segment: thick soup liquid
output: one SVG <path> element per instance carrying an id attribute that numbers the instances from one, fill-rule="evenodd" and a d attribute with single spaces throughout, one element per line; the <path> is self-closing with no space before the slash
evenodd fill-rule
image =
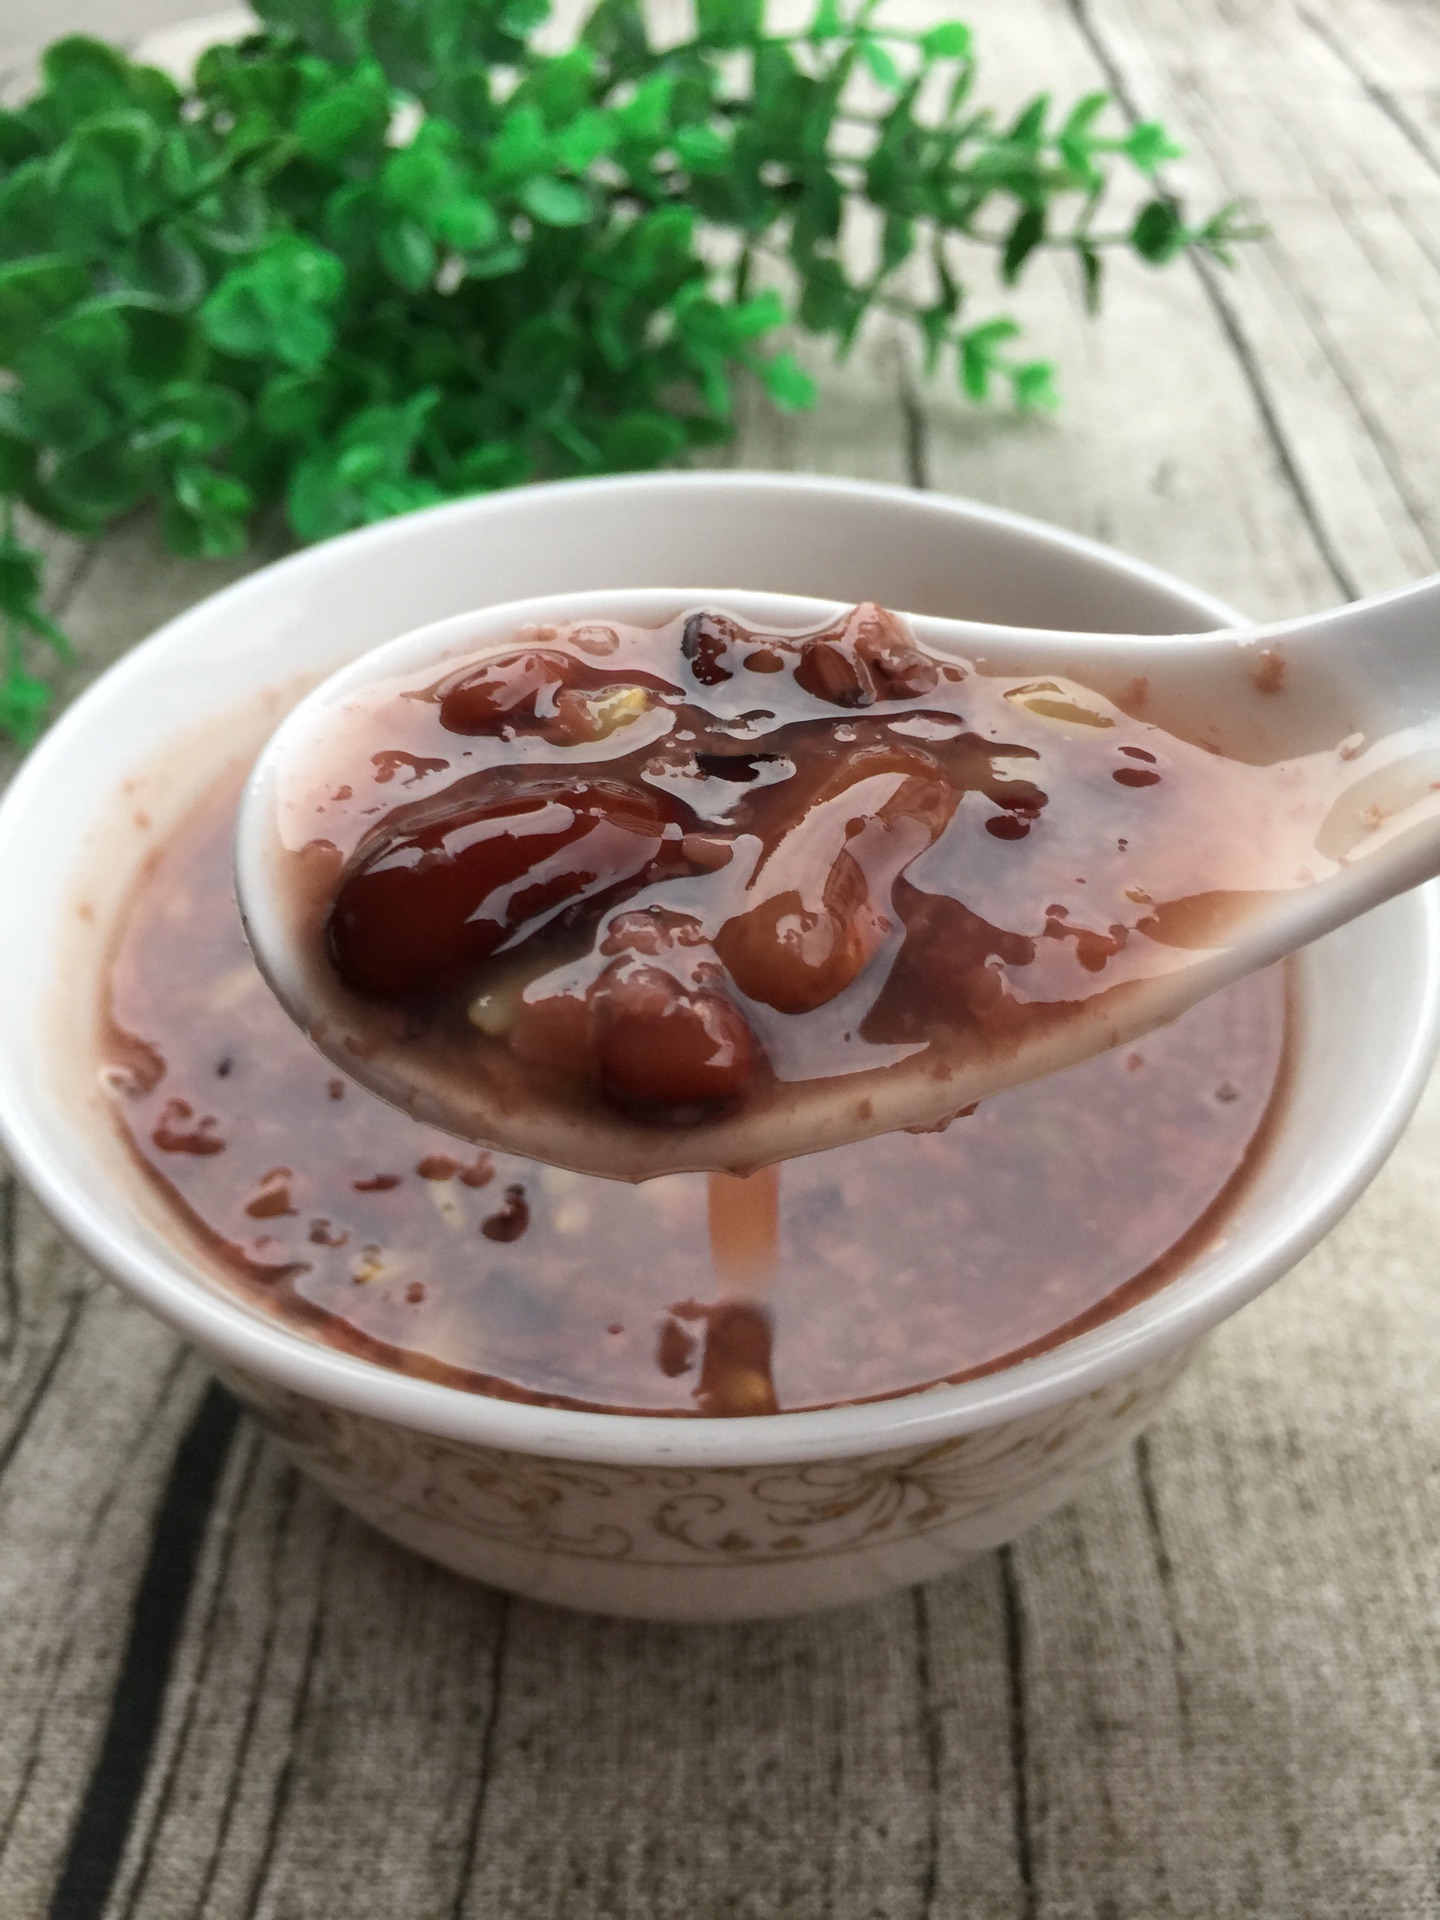
<path id="1" fill-rule="evenodd" d="M 337 1074 L 282 1011 L 250 959 L 233 898 L 230 843 L 241 774 L 229 774 L 148 866 L 118 938 L 101 1023 L 101 1054 L 119 1125 L 174 1213 L 177 1233 L 254 1304 L 338 1347 L 430 1380 L 504 1396 L 579 1407 L 674 1414 L 807 1408 L 888 1395 L 996 1369 L 1108 1318 L 1169 1280 L 1220 1228 L 1254 1161 L 1278 1096 L 1286 1028 L 1286 987 L 1279 971 L 1242 981 L 1135 1046 L 993 1099 L 940 1133 L 889 1135 L 787 1162 L 778 1172 L 778 1261 L 761 1303 L 737 1307 L 712 1265 L 705 1175 L 680 1173 L 634 1187 L 473 1149 L 417 1123 Z M 733 1365 L 772 1390 L 726 1401 L 724 1375 Z"/>

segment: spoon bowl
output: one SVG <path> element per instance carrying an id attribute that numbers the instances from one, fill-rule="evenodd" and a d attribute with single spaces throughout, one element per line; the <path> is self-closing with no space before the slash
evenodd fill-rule
<path id="1" fill-rule="evenodd" d="M 1032 700 L 1063 750 L 1066 733 L 1128 719 L 1174 736 L 1229 809 L 1236 856 L 1223 888 L 1149 891 L 1171 905 L 1221 900 L 1224 911 L 1190 914 L 1184 930 L 1150 921 L 1138 971 L 1066 1006 L 1066 1017 L 944 1059 L 902 1048 L 857 1070 L 783 1080 L 743 1110 L 668 1129 L 619 1111 L 603 1123 L 560 1102 L 505 1099 L 449 1063 L 374 1042 L 373 1011 L 339 983 L 316 934 L 316 901 L 294 885 L 294 855 L 313 841 L 317 791 L 340 776 L 355 717 L 380 690 L 401 691 L 514 647 L 521 632 L 596 623 L 652 629 L 698 608 L 720 609 L 756 633 L 809 633 L 845 612 L 837 602 L 731 589 L 653 589 L 558 595 L 511 603 L 420 629 L 360 657 L 313 691 L 277 730 L 250 779 L 237 828 L 236 871 L 242 912 L 256 957 L 285 1006 L 335 1064 L 396 1105 L 461 1137 L 583 1171 L 633 1179 L 679 1171 L 749 1168 L 901 1127 L 934 1127 L 979 1100 L 1136 1038 L 1209 994 L 1440 871 L 1440 678 L 1430 637 L 1440 622 L 1440 583 L 1432 581 L 1373 601 L 1271 626 L 1165 638 L 1031 630 L 904 614 L 919 645 Z"/>

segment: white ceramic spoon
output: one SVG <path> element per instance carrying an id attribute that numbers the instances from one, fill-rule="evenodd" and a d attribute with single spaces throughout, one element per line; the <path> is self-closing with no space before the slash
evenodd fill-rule
<path id="1" fill-rule="evenodd" d="M 1131 953 L 1151 952 L 1157 971 L 1074 1005 L 1072 1014 L 1021 1039 L 938 1062 L 929 1054 L 889 1058 L 863 1072 L 782 1083 L 739 1115 L 674 1130 L 496 1099 L 464 1077 L 417 1068 L 401 1049 L 375 1049 L 365 1010 L 339 988 L 296 902 L 293 853 L 312 838 L 317 769 L 330 762 L 358 700 L 379 683 L 441 673 L 458 661 L 513 647 L 519 628 L 599 622 L 651 628 L 697 608 L 723 610 L 751 629 L 792 634 L 817 628 L 843 610 L 837 603 L 732 589 L 611 591 L 536 599 L 465 615 L 404 636 L 349 663 L 309 694 L 278 728 L 253 772 L 239 814 L 236 867 L 240 905 L 256 959 L 285 1006 L 334 1063 L 393 1103 L 464 1138 L 581 1170 L 634 1180 L 669 1171 L 748 1168 L 904 1126 L 931 1126 L 976 1101 L 1135 1038 L 1228 983 L 1271 962 L 1440 871 L 1440 578 L 1312 617 L 1262 627 L 1160 638 L 1017 629 L 904 614 L 920 644 L 984 674 L 1074 682 L 1120 713 L 1223 755 L 1212 763 L 1254 783 L 1254 807 L 1235 854 L 1252 907 L 1210 938 L 1156 947 L 1134 940 Z"/>

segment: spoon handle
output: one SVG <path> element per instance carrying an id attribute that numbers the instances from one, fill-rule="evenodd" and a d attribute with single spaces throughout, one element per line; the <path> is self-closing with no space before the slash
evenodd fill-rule
<path id="1" fill-rule="evenodd" d="M 1323 671 L 1364 701 L 1370 731 L 1393 731 L 1440 719 L 1440 574 L 1410 585 L 1322 612 L 1257 629 L 1252 637 L 1264 647 L 1279 650 L 1292 660 Z"/>

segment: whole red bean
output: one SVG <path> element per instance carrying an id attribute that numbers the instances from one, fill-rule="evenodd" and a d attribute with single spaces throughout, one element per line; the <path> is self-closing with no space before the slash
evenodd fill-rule
<path id="1" fill-rule="evenodd" d="M 878 700 L 915 698 L 932 691 L 939 681 L 939 666 L 919 649 L 898 618 L 872 603 L 863 603 L 846 613 L 839 622 L 806 640 L 795 675 L 798 684 L 817 698 L 846 707 L 865 707 Z"/>
<path id="2" fill-rule="evenodd" d="M 757 1065 L 755 1040 L 743 1015 L 728 997 L 711 989 L 689 990 L 663 968 L 619 962 L 598 981 L 593 992 L 594 1055 L 605 1090 L 623 1104 L 677 1107 L 709 1106 L 738 1098 L 749 1087 Z"/>
<path id="3" fill-rule="evenodd" d="M 784 1013 L 805 1013 L 827 1003 L 856 979 L 890 932 L 889 908 L 891 885 L 912 859 L 937 839 L 954 812 L 958 797 L 930 756 L 912 748 L 894 747 L 858 751 L 821 786 L 762 861 L 745 895 L 752 904 L 726 922 L 715 938 L 716 951 L 741 992 Z"/>
<path id="4" fill-rule="evenodd" d="M 939 666 L 917 646 L 901 621 L 893 614 L 873 603 L 862 603 L 846 617 L 845 630 L 858 658 L 872 671 L 880 698 L 916 698 L 932 691 L 939 682 Z"/>
<path id="5" fill-rule="evenodd" d="M 440 688 L 440 722 L 448 731 L 468 735 L 494 734 L 505 726 L 532 724 L 551 711 L 555 690 L 572 682 L 578 664 L 559 650 L 534 649 L 494 657 Z"/>
<path id="6" fill-rule="evenodd" d="M 392 813 L 355 853 L 337 891 L 327 927 L 329 951 L 340 977 L 354 990 L 382 998 L 402 997 L 459 982 L 505 940 L 572 902 L 595 898 L 642 876 L 661 850 L 666 820 L 662 802 L 648 791 L 611 781 L 541 781 L 497 787 L 487 775 L 478 783 L 462 782 L 434 800 Z"/>
<path id="7" fill-rule="evenodd" d="M 876 698 L 876 684 L 868 668 L 842 634 L 827 634 L 812 637 L 805 642 L 795 673 L 797 683 L 814 697 L 836 705 L 852 708 L 872 705 Z"/>

